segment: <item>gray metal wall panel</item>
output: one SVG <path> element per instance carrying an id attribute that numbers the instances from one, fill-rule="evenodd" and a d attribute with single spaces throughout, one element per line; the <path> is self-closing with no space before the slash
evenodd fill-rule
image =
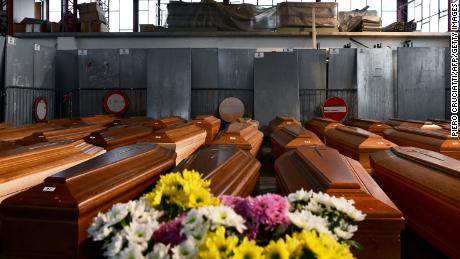
<path id="1" fill-rule="evenodd" d="M 34 49 L 34 76 L 33 74 L 34 82 L 34 88 L 40 88 L 55 89 L 55 74 L 56 50 L 57 49 L 45 46 L 40 46 L 39 49 Z"/>
<path id="2" fill-rule="evenodd" d="M 190 49 L 150 49 L 148 55 L 147 102 L 147 116 L 154 118 L 165 116 L 177 115 L 189 119 L 190 115 L 191 85 L 191 53 Z"/>
<path id="3" fill-rule="evenodd" d="M 300 89 L 299 93 L 300 99 L 300 121 L 307 121 L 315 117 L 322 117 L 322 105 L 326 99 L 327 93 L 325 89 Z"/>
<path id="4" fill-rule="evenodd" d="M 264 132 L 267 132 L 267 127 L 270 121 L 278 115 L 285 116 L 292 116 L 296 118 L 300 118 L 299 97 L 299 84 L 297 60 L 297 52 L 276 52 L 271 53 L 264 53 L 264 57 L 254 59 L 254 111 L 255 119 L 259 121 Z"/>
<path id="5" fill-rule="evenodd" d="M 356 55 L 357 49 L 349 48 L 341 48 L 339 49 L 330 49 L 329 54 L 328 84 L 328 89 L 356 89 L 356 73 L 357 75 Z"/>
<path id="6" fill-rule="evenodd" d="M 201 89 L 218 88 L 218 70 L 219 72 L 218 63 L 218 53 L 217 49 L 191 49 L 191 85 L 192 89 Z"/>
<path id="7" fill-rule="evenodd" d="M 35 121 L 33 114 L 34 104 L 36 98 L 41 97 L 45 97 L 48 102 L 48 119 L 54 119 L 55 96 L 55 92 L 52 90 L 26 88 L 16 87 L 14 88 L 9 88 L 5 89 L 5 122 L 6 122 L 14 126 L 17 126 L 34 123 Z"/>
<path id="8" fill-rule="evenodd" d="M 128 54 L 120 55 L 120 88 L 147 88 L 147 49 L 130 49 Z"/>
<path id="9" fill-rule="evenodd" d="M 255 50 L 249 49 L 218 49 L 219 85 L 220 88 L 245 89 L 254 89 L 254 56 Z"/>
<path id="10" fill-rule="evenodd" d="M 88 55 L 78 55 L 79 62 L 78 66 L 79 84 L 80 88 L 119 88 L 119 49 L 107 49 L 103 50 L 99 49 L 86 50 Z"/>
<path id="11" fill-rule="evenodd" d="M 304 49 L 295 51 L 299 53 L 298 54 L 299 88 L 302 89 L 326 89 L 326 50 L 308 49 Z"/>
<path id="12" fill-rule="evenodd" d="M 4 65 L 5 59 L 5 42 L 6 38 L 2 36 L 0 36 L 0 83 L 1 81 L 0 86 L 1 89 L 4 85 L 4 81 L 5 63 Z"/>
<path id="13" fill-rule="evenodd" d="M 450 48 L 446 48 L 445 55 L 445 76 L 446 80 L 445 89 L 445 119 L 449 119 L 450 120 L 452 113 L 450 108 L 451 79 L 451 54 L 451 50 Z"/>
<path id="14" fill-rule="evenodd" d="M 445 70 L 445 48 L 437 48 L 416 47 L 412 48 L 398 48 L 398 112 L 397 116 L 403 118 L 424 120 L 428 118 L 440 118 L 445 115 L 445 90 L 446 85 Z"/>
<path id="15" fill-rule="evenodd" d="M 394 116 L 394 99 L 393 86 L 392 53 L 391 49 L 359 49 L 357 55 L 357 77 L 358 99 L 358 117 L 381 120 L 386 120 L 389 118 Z"/>
<path id="16" fill-rule="evenodd" d="M 78 80 L 78 59 L 77 50 L 56 50 L 56 67 L 55 65 L 56 72 L 56 89 L 64 93 L 67 93 L 79 87 Z"/>
<path id="17" fill-rule="evenodd" d="M 33 62 L 34 48 L 33 44 L 29 41 L 22 40 L 17 38 L 11 38 L 11 40 L 7 40 L 6 48 L 5 75 L 5 87 L 12 86 L 33 87 Z"/>

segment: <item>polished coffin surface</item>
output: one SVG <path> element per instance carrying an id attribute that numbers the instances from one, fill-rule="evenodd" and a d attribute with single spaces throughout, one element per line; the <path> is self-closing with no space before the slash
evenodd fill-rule
<path id="1" fill-rule="evenodd" d="M 42 182 L 48 176 L 78 164 L 105 153 L 105 149 L 88 144 L 81 140 L 77 141 L 57 141 L 45 143 L 41 143 L 25 147 L 18 147 L 7 150 L 0 153 L 0 201 L 20 191 L 24 190 Z"/>
<path id="2" fill-rule="evenodd" d="M 338 197 L 342 196 L 355 201 L 355 207 L 366 214 L 366 219 L 358 224 L 358 230 L 353 238 L 363 245 L 364 251 L 353 251 L 357 258 L 400 258 L 400 232 L 404 227 L 404 220 L 401 213 L 398 209 L 358 162 L 339 154 L 337 150 L 324 146 L 313 147 L 309 146 L 304 146 L 288 152 L 276 160 L 275 165 L 276 176 L 282 193 L 287 194 L 301 189 L 325 192 Z"/>
<path id="3" fill-rule="evenodd" d="M 183 118 L 178 116 L 172 116 L 168 117 L 163 117 L 152 121 L 144 122 L 143 125 L 149 127 L 150 127 L 154 130 L 159 130 L 170 126 L 177 125 L 181 124 L 186 122 L 187 121 Z"/>
<path id="4" fill-rule="evenodd" d="M 419 128 L 427 130 L 438 130 L 442 129 L 440 126 L 436 125 L 429 121 L 410 120 L 406 120 L 397 118 L 391 118 L 385 123 L 388 125 L 393 127 L 400 126 L 406 127 Z"/>
<path id="5" fill-rule="evenodd" d="M 137 197 L 156 181 L 159 175 L 171 169 L 174 165 L 175 156 L 174 152 L 153 144 L 135 144 L 110 151 L 105 154 L 46 178 L 43 183 L 7 199 L 1 204 L 2 218 L 2 243 L 6 258 L 16 257 L 39 258 L 77 258 L 85 257 L 84 251 L 87 243 L 87 230 L 97 212 L 104 212 L 119 202 L 126 202 Z"/>
<path id="6" fill-rule="evenodd" d="M 203 178 L 211 181 L 211 190 L 213 194 L 217 196 L 222 195 L 226 195 L 247 196 L 251 194 L 256 184 L 259 177 L 259 170 L 261 166 L 260 162 L 247 152 L 234 145 L 211 145 L 201 149 L 194 155 L 187 159 L 182 161 L 173 171 L 181 171 L 184 169 L 195 170 L 202 174 Z"/>
<path id="7" fill-rule="evenodd" d="M 111 150 L 119 147 L 137 143 L 138 140 L 152 134 L 153 130 L 150 128 L 142 126 L 117 126 L 108 129 L 104 131 L 95 132 L 85 138 L 85 141 L 94 145 L 106 148 L 107 150 Z"/>
<path id="8" fill-rule="evenodd" d="M 122 125 L 134 126 L 147 125 L 155 120 L 144 116 L 132 116 L 134 117 L 122 118 L 114 119 L 113 122 L 106 125 L 108 127 L 110 127 Z"/>
<path id="9" fill-rule="evenodd" d="M 103 130 L 106 128 L 100 125 L 95 125 L 82 124 L 80 125 L 76 125 L 67 127 L 63 127 L 45 131 L 41 132 L 36 132 L 31 135 L 15 141 L 17 144 L 24 145 L 30 145 L 42 142 L 57 140 L 79 140 L 84 138 L 90 135 L 91 133 Z"/>
<path id="10" fill-rule="evenodd" d="M 446 131 L 439 131 L 425 130 L 417 128 L 401 127 L 395 127 L 392 129 L 386 130 L 384 133 L 385 138 L 393 142 L 398 145 L 403 146 L 409 146 L 416 147 L 438 152 L 456 159 L 460 159 L 460 142 L 458 138 L 454 138 L 450 137 L 450 132 Z"/>
<path id="11" fill-rule="evenodd" d="M 36 124 L 32 124 L 24 126 L 4 129 L 0 131 L 0 140 L 5 141 L 13 141 L 21 139 L 31 135 L 34 133 L 52 130 L 59 128 L 60 128 L 60 126 L 53 124 L 40 123 Z"/>
<path id="12" fill-rule="evenodd" d="M 324 141 L 325 139 L 325 133 L 329 130 L 336 127 L 341 124 L 337 121 L 331 119 L 325 118 L 317 117 L 305 123 L 305 127 L 309 130 L 316 134 L 320 139 Z"/>
<path id="13" fill-rule="evenodd" d="M 206 130 L 207 134 L 205 144 L 207 145 L 211 144 L 217 135 L 220 129 L 221 124 L 221 120 L 213 116 L 207 115 L 200 115 L 195 117 L 192 121 L 195 125 L 202 128 Z"/>
<path id="14" fill-rule="evenodd" d="M 432 123 L 437 125 L 443 128 L 443 129 L 450 130 L 451 128 L 451 122 L 450 120 L 434 119 L 428 119 L 428 121 L 432 122 Z"/>
<path id="15" fill-rule="evenodd" d="M 261 128 L 260 127 L 260 125 L 259 121 L 249 118 L 245 117 L 241 117 L 237 119 L 237 122 L 243 123 L 247 123 L 252 125 L 253 126 L 257 129 Z"/>
<path id="16" fill-rule="evenodd" d="M 114 116 L 108 115 L 94 115 L 96 116 L 83 117 L 79 118 L 85 123 L 91 124 L 106 125 L 113 122 L 115 118 Z"/>
<path id="17" fill-rule="evenodd" d="M 280 129 L 285 126 L 292 125 L 296 125 L 301 126 L 301 124 L 298 120 L 293 117 L 279 116 L 276 117 L 276 118 L 271 121 L 270 120 L 269 127 L 270 133 L 272 133 Z"/>
<path id="18" fill-rule="evenodd" d="M 287 151 L 301 146 L 308 145 L 325 145 L 312 131 L 307 130 L 300 125 L 296 124 L 290 124 L 292 125 L 285 126 L 278 130 L 274 132 L 270 135 L 271 139 L 271 151 L 272 155 L 276 158 L 282 155 Z"/>
<path id="19" fill-rule="evenodd" d="M 374 177 L 379 184 L 401 210 L 406 218 L 408 227 L 414 230 L 432 244 L 452 258 L 457 258 L 460 254 L 460 238 L 458 234 L 460 230 L 460 161 L 451 158 L 435 152 L 418 148 L 408 147 L 395 147 L 390 150 L 376 153 L 371 155 L 371 162 L 375 170 Z"/>
<path id="20" fill-rule="evenodd" d="M 228 127 L 220 132 L 213 143 L 214 144 L 231 144 L 239 146 L 242 150 L 247 150 L 254 156 L 258 156 L 263 140 L 263 133 L 255 128 L 252 124 L 246 123 L 234 122 L 236 123 L 231 123 Z"/>
<path id="21" fill-rule="evenodd" d="M 337 126 L 337 127 L 326 132 L 326 144 L 330 147 L 336 148 L 340 153 L 344 155 L 359 161 L 366 170 L 371 174 L 372 170 L 369 159 L 369 154 L 382 150 L 386 150 L 397 145 L 380 136 L 359 128 L 347 126 Z"/>
<path id="22" fill-rule="evenodd" d="M 184 159 L 190 156 L 204 144 L 206 139 L 207 134 L 205 130 L 197 126 L 192 123 L 185 123 L 187 124 L 182 124 L 170 126 L 156 131 L 152 134 L 137 141 L 140 143 L 142 142 L 155 143 L 165 148 L 176 151 L 177 156 L 176 161 L 176 165 L 180 163 Z"/>
<path id="23" fill-rule="evenodd" d="M 377 120 L 361 119 L 357 118 L 353 118 L 344 122 L 343 124 L 349 126 L 357 127 L 379 135 L 383 136 L 383 132 L 384 130 L 392 128 L 392 127 L 388 125 L 383 122 Z"/>

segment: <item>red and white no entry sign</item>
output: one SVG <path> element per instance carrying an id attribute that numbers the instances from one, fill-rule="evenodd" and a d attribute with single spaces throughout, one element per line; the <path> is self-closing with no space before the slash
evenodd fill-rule
<path id="1" fill-rule="evenodd" d="M 122 115 L 128 109 L 129 105 L 128 97 L 127 96 L 124 92 L 120 91 L 110 91 L 104 98 L 104 108 L 107 113 L 117 115 Z"/>
<path id="2" fill-rule="evenodd" d="M 47 120 L 48 116 L 48 103 L 46 98 L 44 97 L 39 97 L 35 100 L 34 105 L 34 116 L 36 121 L 39 122 L 43 122 Z"/>
<path id="3" fill-rule="evenodd" d="M 339 121 L 343 120 L 347 115 L 348 111 L 348 106 L 346 102 L 342 98 L 336 97 L 331 97 L 326 100 L 323 105 L 323 116 L 327 118 Z"/>

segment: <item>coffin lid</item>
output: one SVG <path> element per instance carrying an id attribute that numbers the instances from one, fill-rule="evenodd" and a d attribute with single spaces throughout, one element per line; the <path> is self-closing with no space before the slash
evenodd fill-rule
<path id="1" fill-rule="evenodd" d="M 57 141 L 39 143 L 28 146 L 18 146 L 17 148 L 9 150 L 0 151 L 0 162 L 3 158 L 7 158 L 15 155 L 29 153 L 34 153 L 43 151 L 45 149 L 53 149 L 57 147 L 64 147 L 64 146 L 72 143 L 74 141 L 68 140 L 55 140 Z"/>
<path id="2" fill-rule="evenodd" d="M 152 133 L 152 129 L 147 127 L 141 126 L 123 126 L 121 127 L 114 127 L 107 129 L 109 130 L 93 133 L 89 138 L 95 137 L 93 136 L 95 135 L 99 135 L 105 140 L 103 141 L 109 142 L 118 139 L 130 138 L 129 139 L 142 137 L 148 135 Z"/>
<path id="3" fill-rule="evenodd" d="M 199 115 L 194 118 L 193 119 L 192 121 L 199 124 L 203 122 L 210 123 L 210 124 L 215 123 L 220 123 L 220 119 L 217 118 L 211 115 Z"/>
<path id="4" fill-rule="evenodd" d="M 316 117 L 311 120 L 314 120 L 323 122 L 334 123 L 339 123 L 338 121 L 331 119 L 323 117 Z"/>
<path id="5" fill-rule="evenodd" d="M 242 132 L 245 131 L 252 131 L 251 127 L 253 127 L 250 124 L 242 122 L 233 122 L 225 129 L 225 133 L 229 134 L 233 134 L 242 135 Z"/>
<path id="6" fill-rule="evenodd" d="M 362 137 L 367 138 L 380 138 L 382 137 L 378 135 L 363 129 L 357 127 L 345 126 L 340 125 L 335 128 L 338 131 L 346 132 L 346 133 Z"/>
<path id="7" fill-rule="evenodd" d="M 425 125 L 432 125 L 433 123 L 429 121 L 413 120 L 409 120 L 397 118 L 391 118 L 388 120 L 392 121 L 403 122 L 407 122 L 416 124 Z"/>
<path id="8" fill-rule="evenodd" d="M 409 133 L 419 135 L 435 138 L 444 140 L 451 139 L 455 139 L 457 138 L 453 138 L 449 135 L 445 133 L 427 130 L 422 129 L 418 128 L 405 127 L 401 126 L 398 126 L 394 127 L 395 130 Z"/>
<path id="9" fill-rule="evenodd" d="M 449 124 L 451 124 L 451 121 L 450 120 L 446 120 L 433 118 L 429 118 L 428 121 L 436 123 Z"/>
<path id="10" fill-rule="evenodd" d="M 311 132 L 307 130 L 303 127 L 299 125 L 295 124 L 294 125 L 290 125 L 284 126 L 281 130 L 286 133 L 294 137 L 295 138 L 312 138 L 312 132 Z"/>
<path id="11" fill-rule="evenodd" d="M 352 118 L 348 120 L 351 121 L 359 121 L 371 123 L 379 123 L 383 124 L 384 123 L 378 120 L 369 119 L 357 118 Z"/>
<path id="12" fill-rule="evenodd" d="M 205 131 L 205 130 L 191 122 L 187 123 L 177 124 L 166 127 L 156 131 L 150 136 L 148 138 L 149 141 L 153 141 L 157 143 L 164 143 L 168 142 L 173 143 L 179 140 L 187 137 L 194 134 L 198 134 Z"/>
<path id="13" fill-rule="evenodd" d="M 432 168 L 452 175 L 460 178 L 460 161 L 455 159 L 436 152 L 424 149 L 413 147 L 392 147 L 391 149 L 393 153 L 400 157 Z"/>

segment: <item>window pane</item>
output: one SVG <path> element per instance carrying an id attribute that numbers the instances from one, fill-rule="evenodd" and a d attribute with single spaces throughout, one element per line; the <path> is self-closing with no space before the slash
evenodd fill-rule
<path id="1" fill-rule="evenodd" d="M 382 0 L 382 11 L 396 11 L 397 9 L 397 0 Z"/>
<path id="2" fill-rule="evenodd" d="M 395 12 L 383 12 L 382 15 L 382 25 L 383 27 L 395 22 L 396 22 L 397 18 L 397 13 Z"/>
<path id="3" fill-rule="evenodd" d="M 147 10 L 148 8 L 148 0 L 140 0 L 139 3 L 139 10 Z"/>
<path id="4" fill-rule="evenodd" d="M 425 23 L 423 24 L 422 25 L 422 32 L 429 32 L 430 30 L 430 24 L 429 23 Z"/>
<path id="5" fill-rule="evenodd" d="M 133 25 L 133 2 L 131 1 L 124 1 L 119 3 L 121 4 L 120 9 L 120 18 L 121 16 L 120 23 L 120 29 L 132 29 Z"/>
<path id="6" fill-rule="evenodd" d="M 448 10 L 448 0 L 440 0 L 439 6 L 441 11 L 446 10 Z"/>
<path id="7" fill-rule="evenodd" d="M 50 10 L 49 16 L 50 14 L 50 19 L 48 19 L 52 22 L 59 22 L 61 19 L 61 13 L 59 12 L 51 12 Z"/>
<path id="8" fill-rule="evenodd" d="M 416 6 L 415 9 L 415 15 L 414 13 L 415 21 L 419 22 L 417 21 L 420 21 L 422 18 L 421 10 L 422 12 L 421 6 Z"/>
<path id="9" fill-rule="evenodd" d="M 436 16 L 432 18 L 430 24 L 430 31 L 433 32 L 438 32 L 438 20 L 437 16 Z"/>
<path id="10" fill-rule="evenodd" d="M 414 3 L 410 3 L 408 6 L 408 11 L 407 20 L 410 21 L 415 19 L 414 8 Z"/>
<path id="11" fill-rule="evenodd" d="M 427 18 L 431 16 L 430 13 L 430 1 L 425 0 L 423 3 L 423 18 Z"/>
<path id="12" fill-rule="evenodd" d="M 272 4 L 272 0 L 258 0 L 258 5 L 266 5 L 271 6 Z"/>
<path id="13" fill-rule="evenodd" d="M 109 16 L 110 24 L 110 31 L 113 32 L 118 32 L 119 30 L 119 12 L 110 12 Z"/>
<path id="14" fill-rule="evenodd" d="M 139 11 L 139 24 L 148 24 L 149 22 L 149 17 L 148 17 L 149 15 L 148 11 Z"/>
<path id="15" fill-rule="evenodd" d="M 339 13 L 341 11 L 350 11 L 350 0 L 337 0 L 338 6 Z"/>
<path id="16" fill-rule="evenodd" d="M 447 16 L 445 16 L 441 18 L 439 22 L 439 31 L 442 32 L 447 32 L 448 30 L 448 21 Z"/>
<path id="17" fill-rule="evenodd" d="M 376 10 L 379 17 L 381 14 L 381 0 L 367 0 L 367 5 L 369 5 L 369 10 Z"/>
<path id="18" fill-rule="evenodd" d="M 273 5 L 277 5 L 279 3 L 286 2 L 286 0 L 273 0 Z M 296 2 L 301 2 L 301 0 L 297 0 Z M 291 3 L 291 0 L 290 1 Z"/>
<path id="19" fill-rule="evenodd" d="M 351 8 L 352 10 L 357 9 L 361 9 L 365 7 L 366 5 L 366 1 L 364 0 L 352 0 L 351 3 Z"/>
<path id="20" fill-rule="evenodd" d="M 110 10 L 117 11 L 119 11 L 120 7 L 119 2 L 121 1 L 119 0 L 110 0 Z"/>

